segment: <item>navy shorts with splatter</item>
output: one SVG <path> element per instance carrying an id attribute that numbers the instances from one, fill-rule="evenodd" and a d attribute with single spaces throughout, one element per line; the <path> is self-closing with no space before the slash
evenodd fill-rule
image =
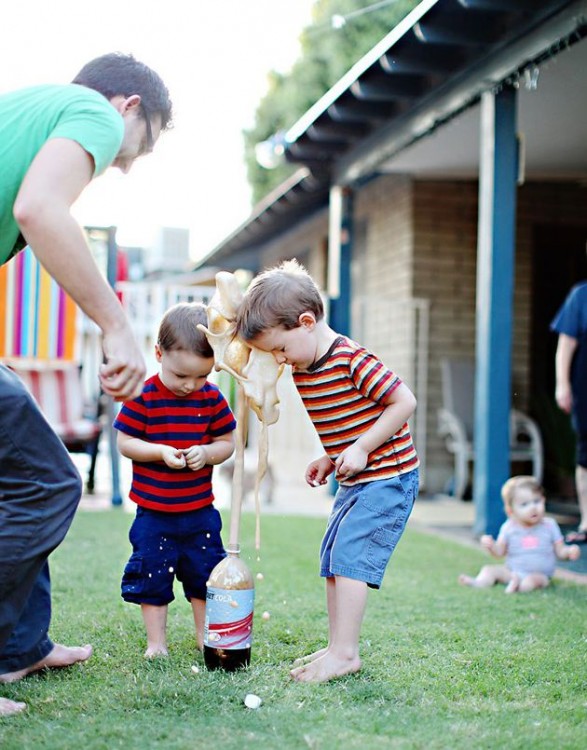
<path id="1" fill-rule="evenodd" d="M 181 582 L 186 599 L 206 599 L 206 583 L 212 570 L 226 555 L 220 535 L 222 524 L 219 512 L 211 505 L 190 512 L 170 513 L 151 510 L 139 506 L 129 533 L 133 551 L 123 573 L 121 592 L 122 598 L 127 602 L 163 606 L 174 600 L 173 585 L 175 579 Z"/>

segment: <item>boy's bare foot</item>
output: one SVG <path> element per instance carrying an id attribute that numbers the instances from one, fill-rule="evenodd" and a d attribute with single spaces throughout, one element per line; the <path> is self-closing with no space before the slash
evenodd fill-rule
<path id="1" fill-rule="evenodd" d="M 26 709 L 26 703 L 12 701 L 12 700 L 0 697 L 0 717 L 7 717 L 21 712 Z"/>
<path id="2" fill-rule="evenodd" d="M 328 650 L 328 647 L 325 647 L 310 654 L 296 659 L 293 663 L 293 667 L 297 667 L 302 666 L 311 662 L 325 655 Z"/>
<path id="3" fill-rule="evenodd" d="M 349 674 L 357 672 L 361 669 L 361 662 L 358 656 L 352 659 L 341 659 L 333 655 L 331 651 L 329 651 L 322 656 L 303 666 L 298 667 L 290 671 L 292 679 L 302 682 L 325 682 Z"/>
<path id="4" fill-rule="evenodd" d="M 53 648 L 45 658 L 26 668 L 13 672 L 5 673 L 0 675 L 0 682 L 5 683 L 9 683 L 17 681 L 35 672 L 45 669 L 51 669 L 68 667 L 81 662 L 85 662 L 92 654 L 93 649 L 91 645 L 87 645 L 80 647 L 69 647 L 59 644 L 55 644 Z"/>
<path id="5" fill-rule="evenodd" d="M 146 658 L 168 657 L 168 649 L 164 646 L 151 646 L 146 649 L 144 656 Z"/>

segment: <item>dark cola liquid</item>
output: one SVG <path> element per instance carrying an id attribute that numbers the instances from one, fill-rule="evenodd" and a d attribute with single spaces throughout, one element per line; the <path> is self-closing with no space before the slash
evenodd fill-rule
<path id="1" fill-rule="evenodd" d="M 204 661 L 207 669 L 211 670 L 222 669 L 226 671 L 235 671 L 249 666 L 251 657 L 251 648 L 239 649 L 228 649 L 214 648 L 204 645 Z"/>
<path id="2" fill-rule="evenodd" d="M 227 555 L 213 570 L 207 583 L 205 627 L 204 632 L 204 659 L 206 667 L 211 670 L 221 669 L 232 672 L 250 665 L 253 619 L 254 595 L 254 585 L 251 573 L 245 563 L 239 559 L 237 550 L 228 548 Z"/>

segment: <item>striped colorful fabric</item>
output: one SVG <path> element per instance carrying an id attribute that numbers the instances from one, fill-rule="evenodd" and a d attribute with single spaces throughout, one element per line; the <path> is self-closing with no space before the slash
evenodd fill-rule
<path id="1" fill-rule="evenodd" d="M 390 395 L 402 382 L 399 377 L 385 367 L 372 353 L 346 337 L 339 337 L 325 356 L 308 372 L 294 372 L 294 382 L 327 454 L 333 461 L 375 423 L 385 408 L 385 402 Z M 340 483 L 348 486 L 393 477 L 414 470 L 420 464 L 406 422 L 396 434 L 369 455 L 369 460 L 365 470 Z"/>
<path id="2" fill-rule="evenodd" d="M 158 375 L 154 375 L 145 382 L 142 393 L 138 398 L 124 403 L 114 423 L 115 428 L 126 434 L 149 442 L 167 444 L 179 449 L 209 444 L 213 437 L 219 437 L 235 430 L 236 423 L 227 402 L 217 386 L 208 382 L 202 389 L 180 399 L 165 387 Z M 208 465 L 197 471 L 186 469 L 171 469 L 163 462 L 133 462 L 133 477 L 129 497 L 138 505 L 155 510 L 171 512 L 180 512 L 192 510 L 211 504 L 214 499 L 212 488 L 212 466 Z"/>
<path id="3" fill-rule="evenodd" d="M 20 358 L 5 358 L 2 362 L 18 374 L 25 384 L 54 430 L 67 446 L 72 443 L 87 443 L 96 438 L 101 432 L 101 426 L 97 421 L 84 417 L 84 400 L 80 370 L 76 363 L 62 360 L 43 360 L 18 357 Z"/>
<path id="4" fill-rule="evenodd" d="M 75 352 L 77 308 L 75 304 L 41 266 L 28 246 L 6 264 L 0 267 L 0 357 L 33 357 L 43 359 L 58 359 L 73 360 Z"/>

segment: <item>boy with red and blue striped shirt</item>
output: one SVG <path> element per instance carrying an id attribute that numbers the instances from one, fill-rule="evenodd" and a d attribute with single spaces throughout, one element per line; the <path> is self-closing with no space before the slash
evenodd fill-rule
<path id="1" fill-rule="evenodd" d="M 137 513 L 129 534 L 133 552 L 125 568 L 122 581 L 122 596 L 125 601 L 140 604 L 147 633 L 146 657 L 167 655 L 166 625 L 168 605 L 174 598 L 173 585 L 175 577 L 182 583 L 185 596 L 192 605 L 198 647 L 202 649 L 205 614 L 206 583 L 212 570 L 225 555 L 220 533 L 222 519 L 213 505 L 212 466 L 223 462 L 233 454 L 236 422 L 226 400 L 218 388 L 207 380 L 214 364 L 213 352 L 205 335 L 196 326 L 208 323 L 204 304 L 184 304 L 174 306 L 165 313 L 160 326 L 155 352 L 161 371 L 147 380 L 139 397 L 124 404 L 113 425 L 118 431 L 117 445 L 121 453 L 133 461 L 133 474 L 129 498 L 137 504 Z"/>
<path id="2" fill-rule="evenodd" d="M 326 324 L 321 295 L 313 279 L 297 261 L 293 260 L 264 272 L 254 279 L 243 300 L 237 319 L 237 333 L 253 346 L 273 354 L 277 362 L 292 365 L 295 384 L 325 450 L 323 456 L 311 462 L 304 477 L 311 486 L 324 485 L 332 471 L 339 485 L 320 552 L 320 575 L 326 578 L 329 621 L 329 646 L 297 661 L 290 675 L 297 681 L 322 682 L 360 670 L 359 637 L 369 587 L 379 589 L 389 559 L 403 532 L 418 490 L 418 460 L 407 423 L 416 406 L 416 400 L 405 384 L 370 352 L 349 338 L 338 334 Z"/>

